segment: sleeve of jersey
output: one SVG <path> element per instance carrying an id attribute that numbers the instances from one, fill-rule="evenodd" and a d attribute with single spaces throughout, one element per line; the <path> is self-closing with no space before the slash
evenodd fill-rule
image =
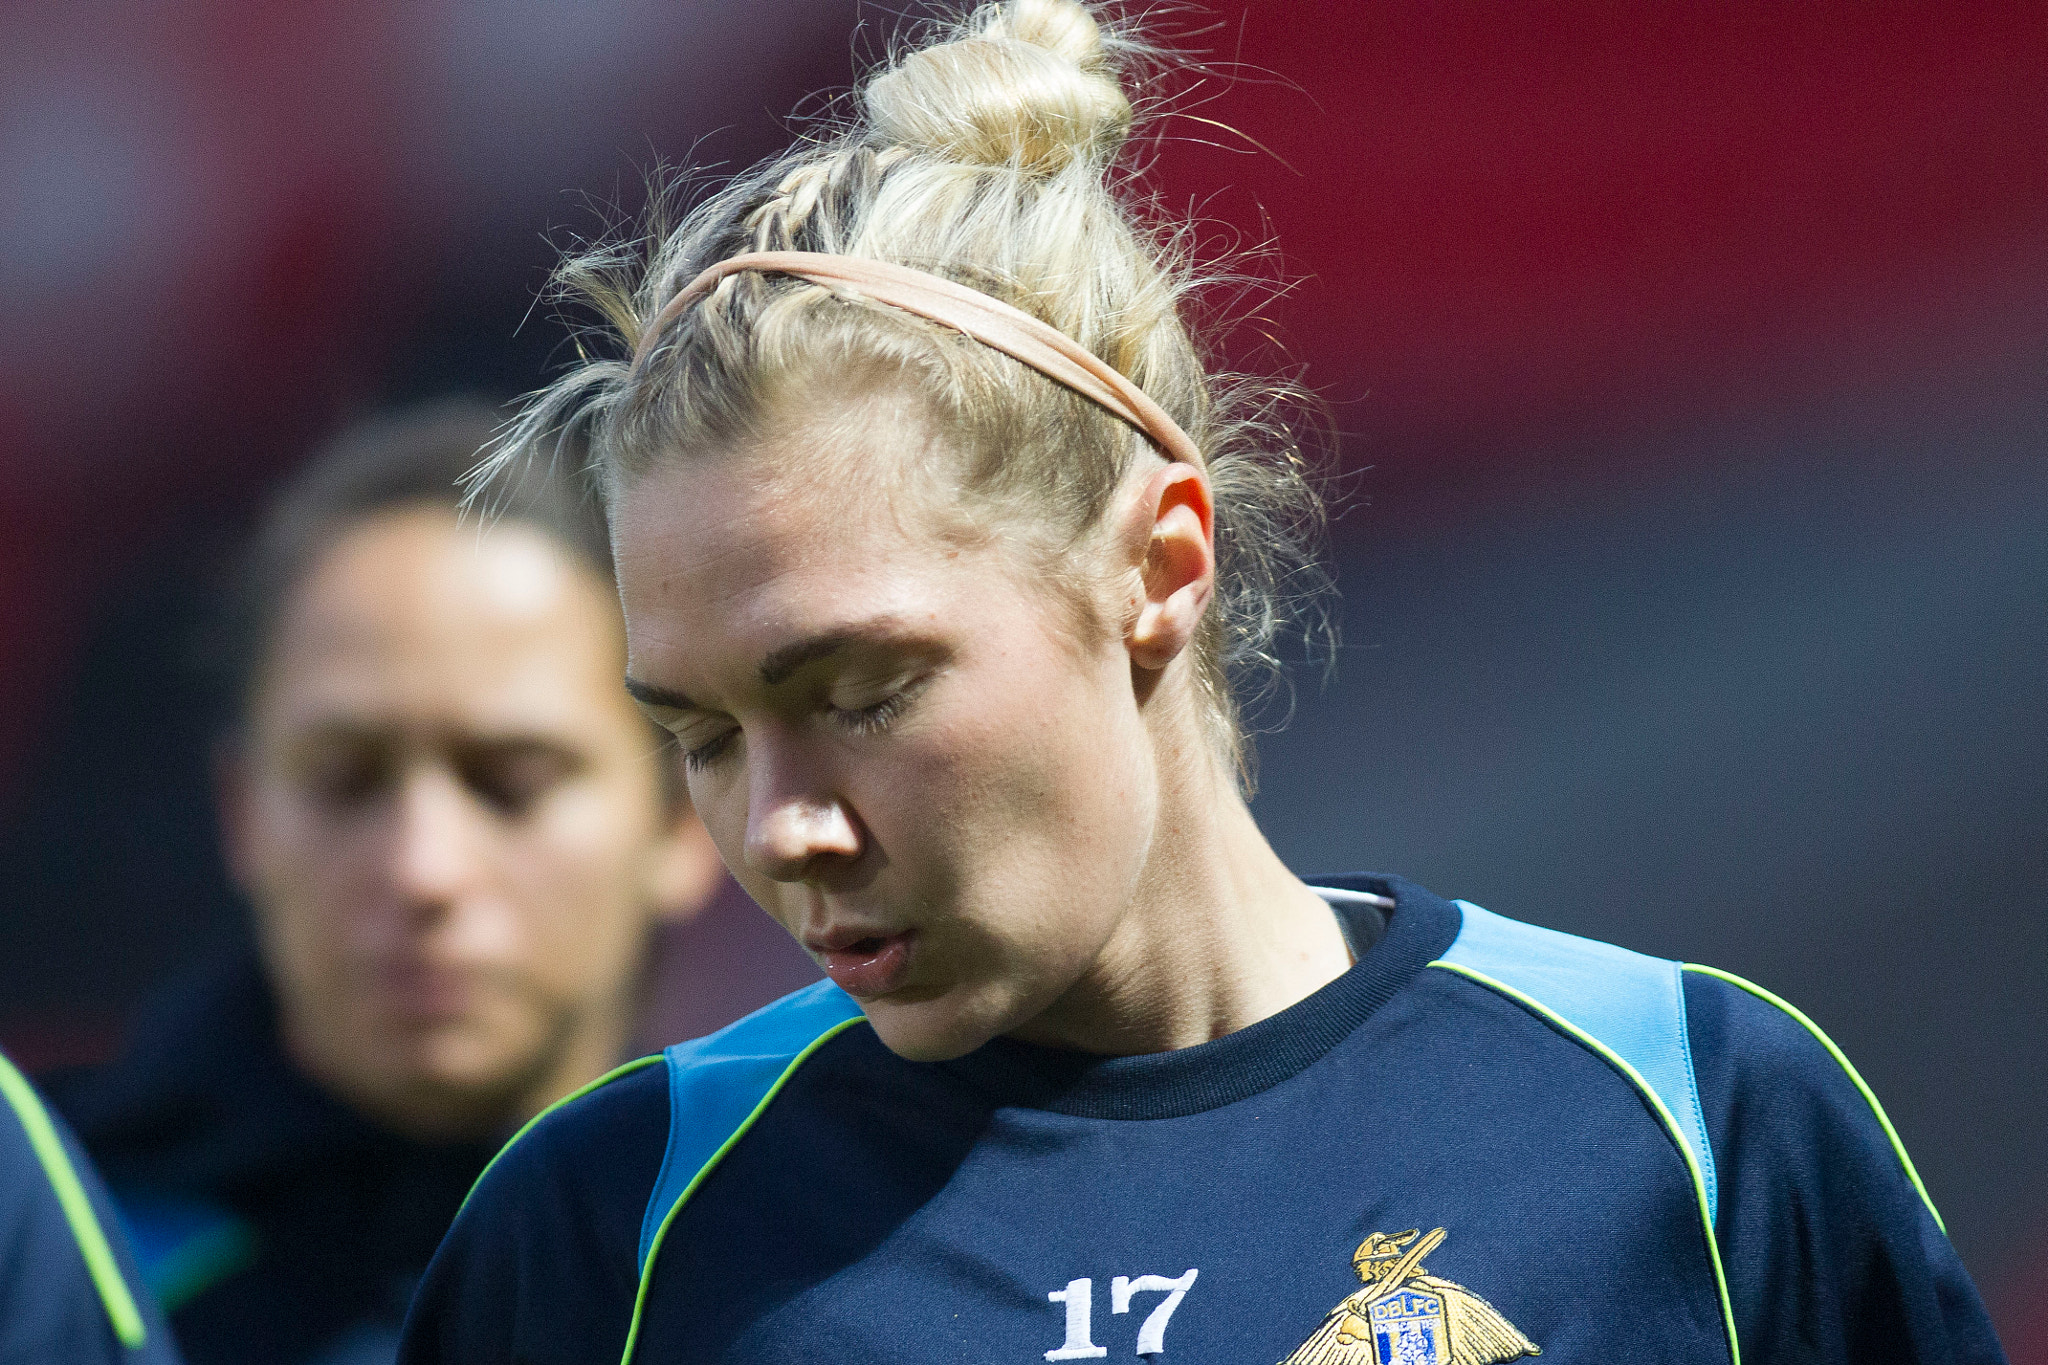
<path id="1" fill-rule="evenodd" d="M 1696 1078 L 1720 1178 L 1717 1232 L 1744 1361 L 1853 1365 L 1878 1359 L 1902 1365 L 2001 1365 L 2006 1360 L 1978 1295 L 1874 1101 L 1829 1045 L 1786 1007 L 1731 979 L 1690 968 L 1685 972 L 1685 1000 Z"/>
<path id="2" fill-rule="evenodd" d="M 43 1111 L 67 1161 L 69 1176 L 84 1197 L 122 1287 L 123 1309 L 135 1318 L 129 1328 L 131 1344 L 123 1344 L 105 1290 L 96 1285 L 78 1234 L 17 1116 L 0 1103 L 0 1362 L 63 1361 L 70 1365 L 177 1365 L 179 1354 L 155 1304 L 140 1287 L 141 1283 L 106 1192 L 75 1136 L 57 1115 Z"/>
<path id="3" fill-rule="evenodd" d="M 640 1222 L 662 1160 L 669 1125 L 666 1067 L 644 1066 L 550 1111 L 507 1146 L 479 1180 L 423 1276 L 403 1329 L 398 1365 L 600 1364 L 621 1359 L 638 1285 L 637 1252 Z"/>

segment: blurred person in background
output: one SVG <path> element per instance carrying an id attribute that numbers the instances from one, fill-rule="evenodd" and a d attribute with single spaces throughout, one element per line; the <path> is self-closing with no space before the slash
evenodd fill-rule
<path id="1" fill-rule="evenodd" d="M 227 863 L 254 911 L 255 944 L 180 980 L 144 1009 L 126 1054 L 104 1070 L 61 1078 L 56 1095 L 104 1172 L 189 1360 L 339 1364 L 389 1360 L 412 1287 L 480 1169 L 520 1122 L 620 1063 L 634 1039 L 653 928 L 702 908 L 719 886 L 720 864 L 654 732 L 621 690 L 625 641 L 601 518 L 571 481 L 538 473 L 494 500 L 489 517 L 461 513 L 459 481 L 494 426 L 489 408 L 460 401 L 376 420 L 341 436 L 273 504 L 244 566 L 216 648 L 238 687 L 236 718 L 219 751 L 217 791 Z"/>
<path id="2" fill-rule="evenodd" d="M 123 1363 L 127 1365 L 176 1365 L 177 1353 L 153 1302 L 137 1289 L 137 1272 L 102 1185 L 62 1120 L 51 1114 L 28 1081 L 5 1056 L 0 1056 L 0 1211 L 0 1362 Z"/>

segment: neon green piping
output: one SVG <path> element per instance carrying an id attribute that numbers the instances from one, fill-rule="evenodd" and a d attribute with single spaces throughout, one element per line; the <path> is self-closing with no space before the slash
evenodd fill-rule
<path id="1" fill-rule="evenodd" d="M 117 1337 L 128 1349 L 138 1349 L 146 1343 L 144 1322 L 86 1192 L 41 1101 L 23 1075 L 6 1059 L 0 1056 L 0 1091 L 11 1104 L 58 1200 Z"/>
<path id="2" fill-rule="evenodd" d="M 1728 1287 L 1708 1206 L 1704 1174 L 1671 1111 L 1640 1074 L 1626 1061 L 1605 1044 L 1529 996 L 1481 972 L 1454 962 L 1437 960 L 1427 964 L 1461 974 L 1516 1001 L 1559 1027 L 1622 1072 L 1648 1101 L 1671 1136 L 1687 1166 L 1692 1180 L 1723 1314 L 1732 1365 L 1740 1365 L 1740 1348 Z"/>
<path id="3" fill-rule="evenodd" d="M 856 1015 L 834 1025 L 821 1034 L 796 1055 L 743 1121 L 700 1168 L 664 1216 L 649 1247 L 646 1263 L 642 1270 L 621 1365 L 631 1365 L 658 1255 L 670 1225 L 680 1210 L 733 1147 L 750 1129 L 803 1062 L 834 1037 L 857 1023 L 865 1022 L 864 1015 Z"/>
<path id="4" fill-rule="evenodd" d="M 1683 965 L 1683 970 L 1701 973 L 1727 982 L 1750 993 L 1783 1011 L 1799 1023 L 1821 1044 L 1854 1084 L 1879 1122 L 1907 1176 L 1945 1236 L 1945 1224 L 1894 1127 L 1874 1093 L 1838 1046 L 1803 1012 L 1771 992 L 1744 979 L 1714 967 L 1688 963 Z"/>
<path id="5" fill-rule="evenodd" d="M 582 1086 L 545 1107 L 520 1127 L 490 1160 L 465 1196 L 462 1207 L 466 1207 L 469 1198 L 505 1153 L 534 1127 L 554 1111 L 629 1073 L 661 1061 L 663 1055 L 656 1053 L 629 1061 Z"/>

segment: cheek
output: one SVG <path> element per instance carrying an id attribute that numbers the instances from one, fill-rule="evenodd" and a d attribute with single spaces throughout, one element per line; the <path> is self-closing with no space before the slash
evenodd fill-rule
<path id="1" fill-rule="evenodd" d="M 983 872 L 966 899 L 989 940 L 990 969 L 1009 980 L 1008 991 L 1041 1007 L 1073 981 L 1104 948 L 1131 899 L 1151 840 L 1154 810 L 1152 786 L 1142 779 L 1149 756 L 1140 723 L 1119 708 L 1130 704 L 1094 674 L 1065 674 L 1065 686 L 1033 688 L 1031 696 L 1013 699 L 1016 718 L 989 747 L 1003 757 L 994 767 L 1001 780 L 965 794 L 964 803 L 985 800 L 989 818 L 975 821 L 972 859 Z"/>
<path id="2" fill-rule="evenodd" d="M 746 829 L 748 786 L 745 763 L 746 744 L 743 737 L 737 744 L 738 754 L 731 760 L 701 769 L 685 768 L 686 789 L 691 804 L 729 867 L 736 867 Z"/>
<path id="3" fill-rule="evenodd" d="M 748 814 L 748 784 L 743 758 L 708 771 L 687 774 L 688 797 L 728 872 L 757 900 L 765 893 L 763 881 L 747 867 L 744 856 Z"/>
<path id="4" fill-rule="evenodd" d="M 998 684 L 981 689 L 927 741 L 907 744 L 905 760 L 893 770 L 869 775 L 862 812 L 886 847 L 912 858 L 923 849 L 942 859 L 953 878 L 980 883 L 984 894 L 1004 895 L 999 881 L 1061 897 L 1080 883 L 1120 879 L 1119 854 L 1141 843 L 1131 832 L 1150 819 L 1135 778 L 1142 756 L 1119 721 L 1114 701 L 1082 670 L 1066 668 L 1030 674 L 1014 669 Z"/>
<path id="5" fill-rule="evenodd" d="M 589 971 L 595 963 L 616 966 L 636 955 L 649 917 L 642 880 L 657 830 L 658 815 L 637 783 L 582 781 L 552 795 L 518 824 L 502 830 L 504 881 L 498 892 L 522 926 L 507 949 L 526 959 L 522 965 L 538 977 L 559 979 Z"/>
<path id="6" fill-rule="evenodd" d="M 350 920 L 348 909 L 364 899 L 354 888 L 370 880 L 372 849 L 368 818 L 340 819 L 288 782 L 257 783 L 242 831 L 238 858 L 250 895 L 268 937 L 297 954 L 309 953 L 326 941 L 341 938 Z"/>
<path id="7" fill-rule="evenodd" d="M 390 917 L 379 915 L 370 820 L 340 820 L 288 782 L 258 782 L 240 832 L 239 867 L 257 927 L 262 956 L 281 1001 L 290 1016 L 326 1027 L 346 1029 L 361 998 L 358 975 L 362 962 L 374 956 L 380 928 Z"/>

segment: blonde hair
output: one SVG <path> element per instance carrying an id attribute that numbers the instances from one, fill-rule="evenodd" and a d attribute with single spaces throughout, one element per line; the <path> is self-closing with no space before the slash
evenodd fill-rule
<path id="1" fill-rule="evenodd" d="M 1283 419 L 1287 387 L 1210 374 L 1182 311 L 1204 278 L 1193 266 L 1187 233 L 1141 197 L 1118 162 L 1135 120 L 1122 72 L 1152 51 L 1133 32 L 1075 0 L 1006 0 L 927 31 L 860 86 L 856 111 L 826 123 L 786 154 L 740 174 L 670 228 L 570 255 L 555 275 L 562 296 L 595 307 L 628 356 L 662 308 L 711 263 L 751 251 L 807 251 L 871 258 L 944 276 L 1022 309 L 1071 337 L 1134 382 L 1187 432 L 1204 456 L 1216 503 L 1217 594 L 1190 650 L 1200 701 L 1217 750 L 1249 785 L 1248 757 L 1232 682 L 1277 680 L 1279 636 L 1305 606 L 1305 632 L 1331 636 L 1318 596 L 1329 583 L 1316 561 L 1324 517 L 1299 446 Z M 951 486 L 1040 555 L 1057 582 L 1072 583 L 1073 547 L 1097 528 L 1124 478 L 1153 452 L 1142 436 L 1095 404 L 1001 353 L 894 308 L 782 275 L 736 273 L 650 338 L 640 360 L 588 359 L 534 397 L 481 471 L 484 478 L 568 435 L 586 441 L 608 502 L 661 462 L 754 439 L 785 401 L 826 375 L 896 374 L 914 383 L 949 442 Z"/>

